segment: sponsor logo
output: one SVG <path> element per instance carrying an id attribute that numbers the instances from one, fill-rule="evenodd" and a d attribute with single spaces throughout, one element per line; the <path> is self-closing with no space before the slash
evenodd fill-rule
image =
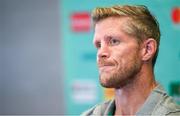
<path id="1" fill-rule="evenodd" d="M 72 85 L 72 98 L 75 103 L 80 104 L 91 104 L 95 103 L 95 102 L 97 99 L 98 94 L 97 91 L 97 87 L 94 81 L 92 80 L 75 80 Z"/>
<path id="2" fill-rule="evenodd" d="M 71 17 L 71 28 L 73 32 L 86 32 L 90 31 L 91 20 L 90 19 L 90 13 L 88 12 L 76 12 L 72 14 Z"/>
<path id="3" fill-rule="evenodd" d="M 177 24 L 180 23 L 180 7 L 174 7 L 172 10 L 171 18 L 172 18 L 173 23 Z"/>

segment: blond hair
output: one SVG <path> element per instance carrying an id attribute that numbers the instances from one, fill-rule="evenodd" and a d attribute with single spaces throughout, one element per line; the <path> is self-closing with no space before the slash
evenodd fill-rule
<path id="1" fill-rule="evenodd" d="M 140 5 L 132 5 L 134 6 L 128 5 L 119 6 L 121 5 L 114 5 L 116 6 L 108 7 L 101 7 L 95 8 L 92 12 L 92 19 L 94 24 L 106 18 L 111 17 L 127 17 L 129 20 L 128 24 L 128 28 L 124 32 L 135 37 L 140 44 L 143 40 L 150 38 L 153 38 L 157 43 L 157 50 L 153 58 L 153 62 L 152 60 L 153 65 L 153 67 L 156 61 L 159 49 L 160 37 L 160 32 L 159 25 L 157 21 L 153 15 L 150 12 L 146 6 Z"/>

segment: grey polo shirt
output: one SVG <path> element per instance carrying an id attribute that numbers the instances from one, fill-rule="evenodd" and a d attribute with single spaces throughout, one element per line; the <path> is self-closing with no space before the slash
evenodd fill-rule
<path id="1" fill-rule="evenodd" d="M 178 105 L 173 101 L 172 97 L 168 96 L 167 94 L 162 87 L 163 86 L 158 85 L 151 93 L 148 97 L 144 104 L 143 105 L 136 114 L 137 115 L 162 115 L 176 115 L 180 116 L 180 105 Z M 114 99 L 112 100 L 110 100 L 101 104 L 99 104 L 88 110 L 81 114 L 84 116 L 91 115 L 113 115 L 115 111 L 115 103 Z"/>

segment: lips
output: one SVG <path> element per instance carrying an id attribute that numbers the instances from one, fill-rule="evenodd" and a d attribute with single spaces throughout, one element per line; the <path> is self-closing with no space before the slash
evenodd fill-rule
<path id="1" fill-rule="evenodd" d="M 110 71 L 114 68 L 115 65 L 111 63 L 99 63 L 98 65 L 100 73 L 101 72 L 107 71 L 105 72 Z"/>

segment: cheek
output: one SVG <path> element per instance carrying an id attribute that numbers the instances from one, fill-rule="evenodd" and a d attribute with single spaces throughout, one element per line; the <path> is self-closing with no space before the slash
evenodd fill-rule
<path id="1" fill-rule="evenodd" d="M 127 57 L 130 53 L 131 52 L 127 49 L 115 49 L 117 50 L 113 50 L 112 54 L 111 54 L 114 60 L 118 60 L 118 61 Z"/>
<path id="2" fill-rule="evenodd" d="M 112 52 L 112 58 L 116 64 L 116 65 L 120 65 L 120 67 L 123 66 L 127 65 L 133 61 L 133 59 L 134 61 L 136 56 L 137 58 L 138 53 L 136 48 L 130 49 L 131 48 L 127 49 L 129 48 L 125 49 L 120 49 L 115 52 Z"/>
<path id="3" fill-rule="evenodd" d="M 100 60 L 97 54 L 96 57 L 96 63 L 99 63 L 99 59 Z"/>
<path id="4" fill-rule="evenodd" d="M 118 67 L 122 66 L 123 61 L 124 63 L 124 58 L 125 56 L 123 52 L 113 52 L 113 55 L 112 53 L 111 58 L 116 66 Z"/>

